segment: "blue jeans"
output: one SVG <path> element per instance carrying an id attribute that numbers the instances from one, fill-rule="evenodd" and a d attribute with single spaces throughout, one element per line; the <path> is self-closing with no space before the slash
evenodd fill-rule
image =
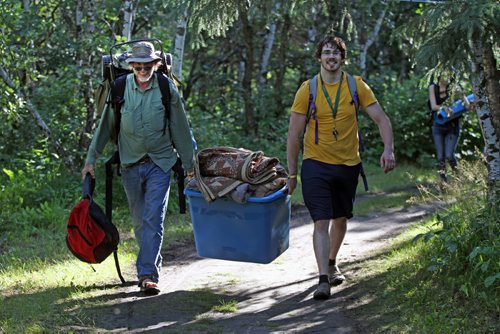
<path id="1" fill-rule="evenodd" d="M 143 164 L 137 164 L 131 167 L 126 168 L 122 168 L 122 181 L 127 197 L 134 228 L 135 236 L 140 248 L 136 263 L 137 273 L 139 279 L 148 276 L 154 281 L 158 283 L 162 262 L 161 249 L 164 231 L 163 224 L 167 209 L 170 187 L 170 182 L 171 172 L 165 172 L 159 167 L 151 161 Z"/>
<path id="2" fill-rule="evenodd" d="M 458 125 L 454 127 L 446 126 L 448 127 L 435 126 L 435 124 L 432 128 L 432 133 L 435 145 L 438 164 L 438 169 L 440 174 L 442 178 L 445 178 L 444 174 L 445 174 L 446 167 L 445 163 L 446 159 L 454 170 L 457 166 L 457 160 L 455 154 L 456 148 L 457 148 L 460 135 L 460 129 Z"/>

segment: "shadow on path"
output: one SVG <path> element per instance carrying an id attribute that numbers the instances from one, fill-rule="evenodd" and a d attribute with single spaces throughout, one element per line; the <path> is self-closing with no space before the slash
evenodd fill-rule
<path id="1" fill-rule="evenodd" d="M 125 287 L 110 290 L 107 295 L 87 300 L 85 308 L 74 312 L 81 312 L 93 320 L 92 328 L 71 326 L 72 330 L 85 332 L 168 333 L 363 333 L 370 327 L 370 322 L 377 323 L 376 314 L 369 318 L 363 315 L 363 310 L 370 301 L 370 293 L 361 285 L 376 286 L 383 284 L 373 277 L 364 282 L 357 277 L 355 285 L 348 280 L 368 258 L 379 254 L 390 238 L 437 210 L 435 205 L 418 205 L 355 218 L 349 221 L 347 234 L 341 252 L 340 262 L 347 277 L 346 283 L 332 289 L 332 298 L 326 301 L 316 301 L 311 297 L 317 283 L 317 272 L 312 245 L 312 227 L 308 213 L 304 208 L 294 207 L 290 231 L 290 247 L 272 263 L 267 265 L 199 258 L 193 243 L 166 253 L 161 282 L 162 294 L 152 297 L 145 297 L 137 292 L 137 287 Z M 216 308 L 232 304 L 236 305 L 236 309 L 226 313 Z"/>

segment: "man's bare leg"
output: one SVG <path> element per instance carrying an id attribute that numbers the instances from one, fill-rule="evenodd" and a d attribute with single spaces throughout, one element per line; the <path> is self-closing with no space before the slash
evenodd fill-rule
<path id="1" fill-rule="evenodd" d="M 313 245 L 318 268 L 319 275 L 328 275 L 328 256 L 331 252 L 330 247 L 330 239 L 328 233 L 329 224 L 329 220 L 321 220 L 314 223 L 313 241 Z"/>
<path id="2" fill-rule="evenodd" d="M 340 248 L 343 242 L 346 232 L 347 224 L 347 220 L 344 216 L 333 220 L 330 230 L 330 242 L 329 259 L 335 260 L 338 254 Z"/>
<path id="3" fill-rule="evenodd" d="M 330 296 L 330 284 L 328 278 L 328 258 L 330 251 L 329 222 L 329 220 L 321 220 L 314 223 L 313 244 L 314 251 L 319 273 L 319 283 L 317 289 L 314 294 L 314 298 L 322 300 L 328 299 Z"/>
<path id="4" fill-rule="evenodd" d="M 329 264 L 329 276 L 330 284 L 335 285 L 339 285 L 345 280 L 345 276 L 341 274 L 337 266 L 336 261 L 337 256 L 344 239 L 346 233 L 347 225 L 347 218 L 343 217 L 334 219 L 330 228 L 329 236 L 330 242 L 329 259 L 329 263 L 331 260 L 335 261 L 335 264 Z"/>

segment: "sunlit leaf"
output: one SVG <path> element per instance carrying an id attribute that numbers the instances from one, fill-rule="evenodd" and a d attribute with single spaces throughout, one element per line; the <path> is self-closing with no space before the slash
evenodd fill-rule
<path id="1" fill-rule="evenodd" d="M 3 172 L 8 176 L 11 181 L 13 181 L 15 176 L 15 174 L 12 170 L 4 168 L 3 167 Z"/>

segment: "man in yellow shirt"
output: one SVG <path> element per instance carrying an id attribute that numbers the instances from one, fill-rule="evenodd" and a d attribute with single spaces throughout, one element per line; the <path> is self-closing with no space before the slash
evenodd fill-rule
<path id="1" fill-rule="evenodd" d="M 347 51 L 345 43 L 341 38 L 333 36 L 325 36 L 316 46 L 315 56 L 320 64 L 320 72 L 317 78 L 317 89 L 315 103 L 316 108 L 309 121 L 307 117 L 309 108 L 309 90 L 310 80 L 303 83 L 297 92 L 291 110 L 287 146 L 287 153 L 289 176 L 288 184 L 289 194 L 293 193 L 297 185 L 298 159 L 302 137 L 304 146 L 301 174 L 302 189 L 304 201 L 314 222 L 313 245 L 319 273 L 319 283 L 314 295 L 314 299 L 328 299 L 330 295 L 330 285 L 338 285 L 345 280 L 336 263 L 336 258 L 346 232 L 347 220 L 353 217 L 352 212 L 361 165 L 359 151 L 358 124 L 355 104 L 349 90 L 346 74 L 342 71 Z M 393 136 L 391 122 L 381 107 L 369 86 L 359 77 L 355 77 L 360 106 L 378 126 L 384 145 L 384 150 L 380 158 L 380 164 L 385 173 L 390 172 L 395 166 Z M 307 125 L 304 137 L 303 132 Z"/>

